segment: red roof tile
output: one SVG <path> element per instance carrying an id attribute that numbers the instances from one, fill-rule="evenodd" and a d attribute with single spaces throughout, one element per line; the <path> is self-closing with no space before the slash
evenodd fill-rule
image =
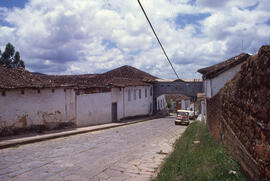
<path id="1" fill-rule="evenodd" d="M 185 95 L 181 94 L 165 94 L 166 100 L 170 101 L 171 100 L 177 101 L 191 99 L 191 98 Z"/>
<path id="2" fill-rule="evenodd" d="M 239 55 L 231 58 L 223 62 L 216 64 L 215 65 L 204 68 L 198 70 L 199 73 L 203 74 L 203 78 L 205 79 L 209 79 L 217 76 L 223 72 L 245 61 L 249 58 L 250 55 L 248 54 L 243 53 Z"/>
<path id="3" fill-rule="evenodd" d="M 34 75 L 27 71 L 23 69 L 13 68 L 8 68 L 1 66 L 0 70 L 0 74 L 1 78 L 0 83 L 1 83 L 0 88 L 6 89 L 19 88 L 31 88 L 54 87 L 75 87 L 81 89 L 95 87 L 116 87 L 139 86 L 148 85 L 157 78 L 147 73 L 133 67 L 129 66 L 123 66 L 113 70 L 107 72 L 103 74 L 93 74 L 71 75 Z"/>
<path id="4" fill-rule="evenodd" d="M 41 88 L 46 86 L 50 84 L 51 83 L 50 80 L 43 80 L 40 78 L 34 75 L 22 68 L 10 68 L 0 65 L 0 88 L 3 89 L 23 88 Z"/>

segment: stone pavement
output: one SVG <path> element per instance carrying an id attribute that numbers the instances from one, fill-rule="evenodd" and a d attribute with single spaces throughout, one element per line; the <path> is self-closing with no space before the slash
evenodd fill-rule
<path id="1" fill-rule="evenodd" d="M 58 130 L 44 131 L 44 133 L 40 134 L 28 133 L 28 134 L 13 136 L 5 137 L 1 137 L 0 140 L 0 149 L 6 148 L 19 145 L 32 143 L 41 141 L 51 139 L 69 136 L 72 135 L 79 134 L 96 131 L 106 129 L 123 126 L 136 123 L 150 120 L 156 118 L 156 116 L 149 116 L 147 117 L 133 118 L 125 120 L 120 122 L 110 123 L 98 125 L 83 127 L 68 129 Z"/>
<path id="2" fill-rule="evenodd" d="M 162 118 L 144 122 L 104 130 L 61 138 L 19 146 L 0 150 L 0 180 L 7 180 L 18 181 L 29 180 L 33 181 L 48 180 L 56 181 L 61 180 L 73 180 L 110 181 L 134 180 L 138 181 L 149 180 L 169 152 L 172 151 L 172 146 L 176 139 L 182 134 L 186 126 L 174 126 L 174 118 Z"/>

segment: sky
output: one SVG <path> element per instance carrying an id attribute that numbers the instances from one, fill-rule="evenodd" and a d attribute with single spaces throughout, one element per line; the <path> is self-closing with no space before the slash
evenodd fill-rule
<path id="1" fill-rule="evenodd" d="M 26 65 L 26 69 L 30 71 L 52 74 L 71 74 L 102 73 L 124 65 L 130 65 L 147 72 L 160 78 L 175 79 L 176 77 L 165 57 L 146 20 L 136 0 L 82 0 L 78 1 L 70 0 L 0 0 L 0 48 L 2 52 L 8 42 L 12 43 L 19 52 Z M 217 1 L 211 0 L 140 0 L 174 67 L 180 78 L 201 78 L 197 70 L 226 60 L 243 52 L 254 55 L 262 45 L 270 44 L 270 5 L 269 0 L 221 0 Z"/>

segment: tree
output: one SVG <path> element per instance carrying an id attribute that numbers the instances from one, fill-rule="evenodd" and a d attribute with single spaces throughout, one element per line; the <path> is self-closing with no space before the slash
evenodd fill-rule
<path id="1" fill-rule="evenodd" d="M 10 43 L 8 43 L 5 48 L 5 50 L 2 54 L 0 49 L 0 63 L 1 65 L 5 65 L 7 67 L 14 67 L 25 68 L 25 66 L 24 61 L 20 59 L 20 53 L 17 51 L 16 53 L 15 50 L 14 46 Z"/>

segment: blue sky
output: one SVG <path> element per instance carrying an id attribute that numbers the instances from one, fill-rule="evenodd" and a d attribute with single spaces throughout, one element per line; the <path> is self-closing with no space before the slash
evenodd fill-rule
<path id="1" fill-rule="evenodd" d="M 199 20 L 200 21 L 212 15 L 209 13 L 199 13 L 197 14 L 177 14 L 179 15 L 175 18 L 175 22 L 176 24 L 181 26 L 182 28 L 189 24 L 199 24 Z"/>
<path id="2" fill-rule="evenodd" d="M 1 7 L 12 8 L 14 7 L 23 8 L 24 6 L 27 1 L 28 0 L 1 0 L 0 3 L 0 5 Z"/>
<path id="3" fill-rule="evenodd" d="M 130 1 L 112 0 L 82 0 L 78 1 L 66 0 L 0 0 L 0 47 L 2 51 L 7 43 L 11 42 L 21 54 L 28 70 L 51 74 L 101 73 L 123 65 L 130 65 L 162 78 L 176 78 L 160 48 L 136 0 Z M 212 65 L 237 55 L 243 51 L 252 54 L 256 53 L 262 44 L 270 44 L 270 6 L 267 0 L 221 0 L 217 1 L 207 0 L 140 0 L 144 7 L 158 35 L 180 78 L 198 78 L 202 76 L 196 72 L 200 68 Z M 242 51 L 242 40 L 244 43 Z"/>

